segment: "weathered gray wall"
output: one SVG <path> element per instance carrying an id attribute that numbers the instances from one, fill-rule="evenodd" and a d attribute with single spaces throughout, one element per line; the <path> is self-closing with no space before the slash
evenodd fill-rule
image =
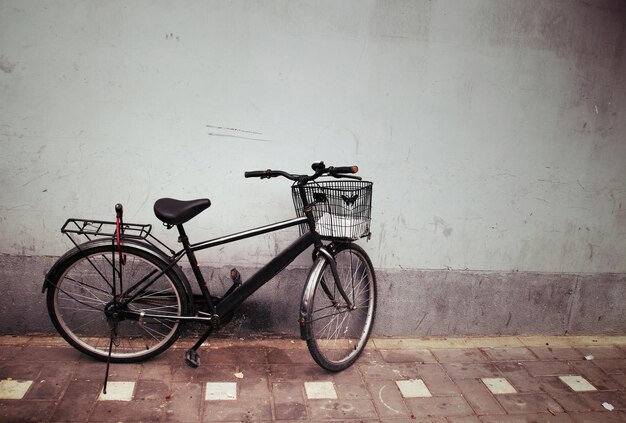
<path id="1" fill-rule="evenodd" d="M 547 273 L 428 270 L 378 270 L 379 299 L 374 334 L 380 336 L 456 336 L 463 335 L 572 334 L 626 333 L 626 305 L 623 300 L 626 274 L 582 275 Z M 300 299 L 308 269 L 297 268 L 286 270 L 247 300 L 229 325 L 222 329 L 223 334 L 241 336 L 265 334 L 299 336 L 298 318 Z M 54 261 L 52 257 L 28 257 L 0 256 L 0 265 L 8 283 L 0 303 L 0 333 L 49 332 L 54 330 L 46 313 L 41 287 L 44 274 Z M 203 267 L 202 271 L 211 280 L 215 295 L 223 293 L 228 287 L 229 267 L 213 268 Z M 251 275 L 255 269 L 239 268 L 244 278 Z"/>
<path id="2" fill-rule="evenodd" d="M 242 171 L 269 167 L 304 172 L 313 160 L 323 159 L 332 164 L 359 164 L 365 177 L 375 181 L 373 239 L 365 245 L 381 275 L 381 291 L 399 314 L 416 316 L 403 328 L 392 326 L 393 316 L 381 317 L 399 335 L 535 332 L 624 331 L 619 304 L 610 301 L 624 296 L 623 276 L 626 266 L 626 8 L 623 0 L 555 1 L 524 0 L 291 2 L 199 1 L 176 2 L 60 1 L 52 2 L 0 0 L 0 252 L 11 265 L 0 268 L 0 289 L 11 294 L 0 300 L 4 322 L 25 304 L 38 314 L 43 306 L 24 295 L 39 287 L 45 263 L 69 247 L 57 231 L 67 217 L 110 218 L 115 202 L 124 202 L 128 221 L 155 222 L 150 206 L 160 196 L 212 198 L 213 206 L 188 226 L 195 241 L 293 216 L 287 182 L 243 180 Z M 201 257 L 205 266 L 259 266 L 296 233 L 285 231 Z M 2 330 L 43 330 L 46 324 L 28 320 Z M 482 296 L 501 298 L 490 308 L 481 306 Z M 156 233 L 173 242 L 173 236 L 157 226 Z M 264 308 L 263 296 L 249 307 Z M 296 263 L 294 269 L 307 264 L 306 257 Z"/>

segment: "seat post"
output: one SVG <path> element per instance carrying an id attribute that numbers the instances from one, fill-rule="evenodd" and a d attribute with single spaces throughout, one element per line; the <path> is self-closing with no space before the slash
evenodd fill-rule
<path id="1" fill-rule="evenodd" d="M 190 245 L 189 240 L 182 224 L 176 225 L 179 235 L 179 242 L 181 242 L 186 253 L 193 272 L 199 287 L 212 315 L 216 315 L 216 309 L 215 305 L 211 299 L 210 293 L 206 282 L 200 270 L 200 266 L 193 250 Z"/>

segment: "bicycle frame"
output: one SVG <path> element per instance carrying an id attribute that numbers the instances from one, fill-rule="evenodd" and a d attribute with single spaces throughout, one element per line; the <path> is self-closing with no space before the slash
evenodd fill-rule
<path id="1" fill-rule="evenodd" d="M 200 270 L 195 252 L 299 225 L 308 222 L 308 217 L 301 217 L 279 222 L 194 244 L 190 244 L 182 224 L 177 226 L 183 248 L 173 255 L 168 267 L 159 272 L 153 272 L 128 289 L 120 296 L 126 299 L 120 304 L 121 308 L 131 302 L 164 274 L 176 266 L 183 257 L 187 256 L 204 300 L 211 312 L 209 316 L 181 316 L 175 317 L 156 314 L 143 314 L 138 317 L 150 317 L 178 321 L 188 320 L 209 323 L 215 327 L 219 325 L 219 318 L 231 312 L 247 298 L 268 282 L 307 249 L 314 244 L 327 257 L 332 257 L 325 249 L 317 232 L 310 231 L 301 236 L 278 254 L 238 287 L 229 292 L 216 305 L 210 294 L 208 286 Z M 136 314 L 129 310 L 122 313 L 127 317 L 135 316 Z M 335 267 L 333 262 L 330 267 Z"/>

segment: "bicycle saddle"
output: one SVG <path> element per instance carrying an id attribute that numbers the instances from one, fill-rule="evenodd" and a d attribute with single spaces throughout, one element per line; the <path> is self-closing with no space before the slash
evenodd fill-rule
<path id="1" fill-rule="evenodd" d="M 199 199 L 186 201 L 169 198 L 161 198 L 156 201 L 154 205 L 154 212 L 157 218 L 168 225 L 179 225 L 188 221 L 210 206 L 211 204 L 210 199 Z"/>

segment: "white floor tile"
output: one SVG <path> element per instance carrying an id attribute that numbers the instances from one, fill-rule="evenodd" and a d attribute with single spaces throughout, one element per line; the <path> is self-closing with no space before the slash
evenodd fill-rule
<path id="1" fill-rule="evenodd" d="M 481 379 L 486 386 L 492 393 L 496 395 L 503 394 L 513 394 L 517 392 L 511 384 L 504 378 L 483 378 Z"/>
<path id="2" fill-rule="evenodd" d="M 0 399 L 22 399 L 26 393 L 33 382 L 31 381 L 2 380 L 0 383 Z"/>
<path id="3" fill-rule="evenodd" d="M 559 378 L 573 390 L 577 392 L 581 392 L 596 391 L 597 389 L 592 385 L 588 381 L 582 377 L 577 375 L 570 375 L 566 376 L 560 376 Z"/>
<path id="4" fill-rule="evenodd" d="M 205 400 L 209 401 L 226 400 L 237 400 L 237 383 L 233 382 L 207 382 L 205 396 Z"/>
<path id="5" fill-rule="evenodd" d="M 106 394 L 102 391 L 99 396 L 98 400 L 103 401 L 131 401 L 133 394 L 135 386 L 135 382 L 112 381 L 107 383 L 107 387 Z"/>
<path id="6" fill-rule="evenodd" d="M 305 388 L 306 394 L 308 399 L 337 399 L 337 394 L 334 386 L 332 382 L 321 381 L 319 382 L 305 382 Z"/>
<path id="7" fill-rule="evenodd" d="M 431 397 L 432 395 L 426 386 L 424 382 L 420 379 L 414 379 L 410 380 L 403 380 L 395 381 L 402 394 L 404 398 Z"/>

